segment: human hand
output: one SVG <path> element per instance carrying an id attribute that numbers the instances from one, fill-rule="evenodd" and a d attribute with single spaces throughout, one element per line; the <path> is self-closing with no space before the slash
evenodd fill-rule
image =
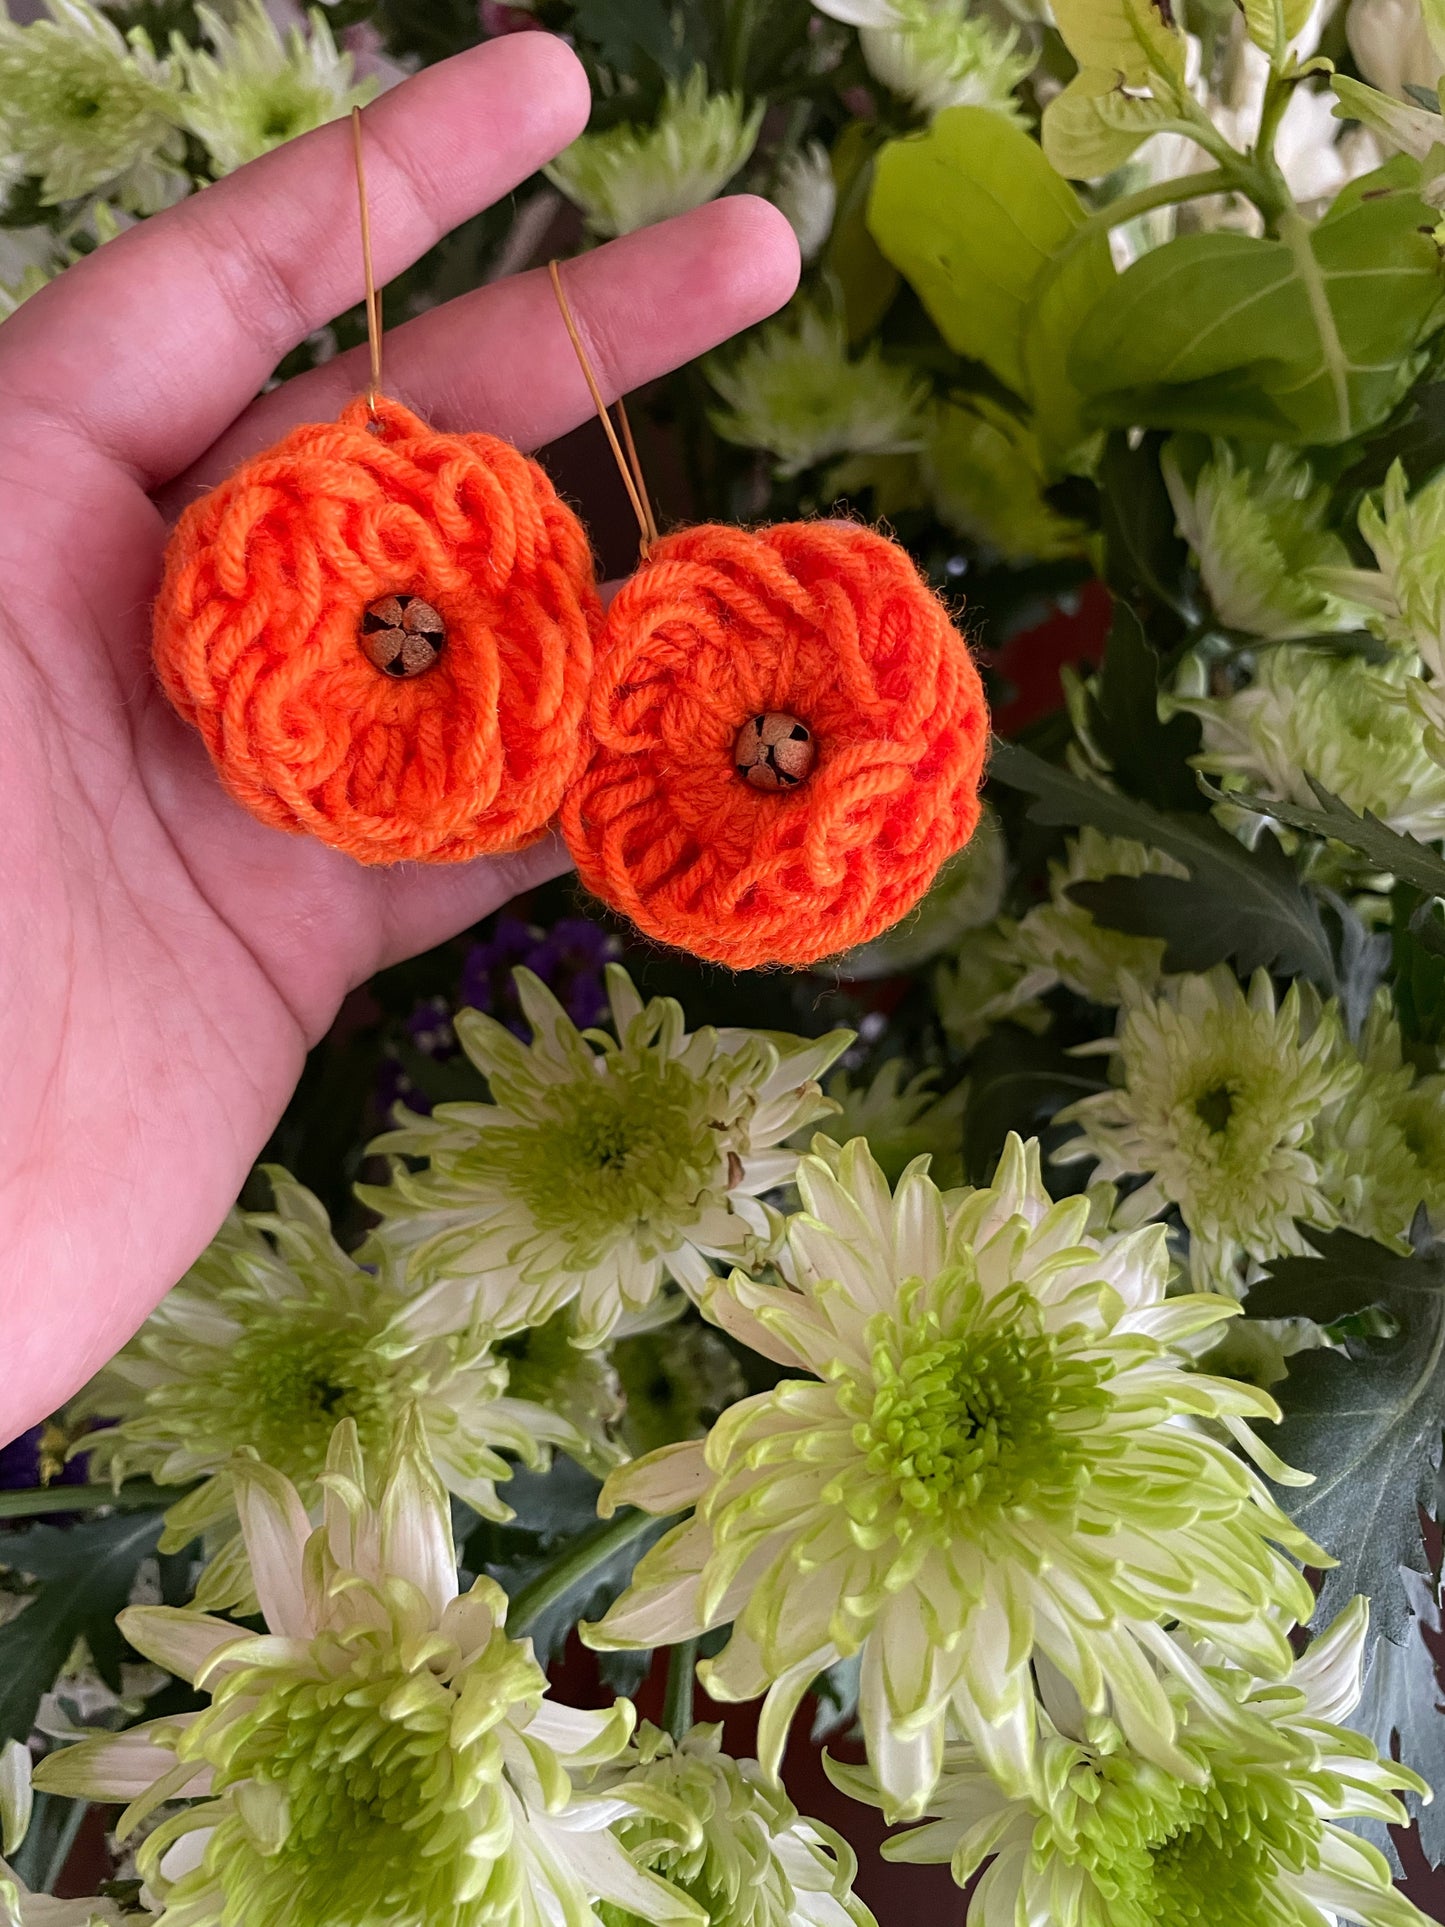
<path id="1" fill-rule="evenodd" d="M 347 355 L 253 400 L 280 357 L 363 293 L 350 129 L 339 122 L 295 141 L 104 247 L 26 303 L 0 329 L 0 1059 L 5 1122 L 0 1129 L 0 1441 L 49 1413 L 117 1349 L 213 1235 L 347 990 L 383 966 L 435 944 L 566 864 L 553 840 L 513 857 L 443 868 L 365 869 L 321 844 L 261 827 L 223 794 L 198 738 L 171 713 L 149 669 L 149 616 L 169 520 L 195 495 L 299 421 L 326 419 L 366 383 L 365 353 Z M 583 129 L 590 109 L 584 70 L 560 41 L 535 31 L 493 41 L 418 74 L 366 110 L 368 180 L 378 277 L 390 278 L 460 222 L 525 179 Z M 797 249 L 783 216 L 752 197 L 736 197 L 595 250 L 569 272 L 569 296 L 609 396 L 678 366 L 784 303 L 797 281 Z M 486 429 L 529 449 L 578 425 L 592 405 L 544 273 L 530 273 L 465 295 L 387 334 L 387 387 L 443 430 Z"/>

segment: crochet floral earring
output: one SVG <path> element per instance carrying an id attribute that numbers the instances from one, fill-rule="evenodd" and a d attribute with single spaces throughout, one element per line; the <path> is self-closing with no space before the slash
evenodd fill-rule
<path id="1" fill-rule="evenodd" d="M 601 617 L 587 535 L 539 467 L 506 442 L 484 434 L 439 434 L 381 391 L 381 308 L 373 277 L 359 110 L 353 116 L 372 363 L 370 388 L 333 422 L 299 426 L 184 512 L 170 543 L 154 623 L 155 667 L 174 708 L 200 731 L 227 791 L 268 825 L 312 835 L 370 865 L 413 859 L 444 863 L 523 847 L 543 832 L 580 765 L 595 632 Z"/>
<path id="2" fill-rule="evenodd" d="M 642 533 L 642 563 L 612 602 L 599 638 L 588 720 L 591 755 L 562 803 L 562 829 L 583 883 L 652 937 L 735 968 L 811 964 L 878 935 L 905 915 L 975 828 L 989 730 L 986 700 L 966 642 L 905 551 L 875 530 L 849 521 L 798 522 L 748 530 L 711 523 L 659 537 L 625 417 L 626 459 L 611 426 L 554 263 L 553 280 L 563 316 L 619 463 Z"/>

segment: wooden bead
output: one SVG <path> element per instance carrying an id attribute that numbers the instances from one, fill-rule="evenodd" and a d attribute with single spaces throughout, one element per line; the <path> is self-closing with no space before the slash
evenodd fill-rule
<path id="1" fill-rule="evenodd" d="M 811 732 L 794 716 L 781 712 L 769 712 L 750 719 L 737 734 L 733 758 L 738 774 L 752 787 L 765 790 L 790 789 L 805 781 L 814 766 L 816 751 Z"/>
<path id="2" fill-rule="evenodd" d="M 425 672 L 437 662 L 445 640 L 445 623 L 437 610 L 428 602 L 413 594 L 390 595 L 371 603 L 365 611 L 359 639 L 362 650 L 377 669 L 394 678 L 412 678 Z"/>

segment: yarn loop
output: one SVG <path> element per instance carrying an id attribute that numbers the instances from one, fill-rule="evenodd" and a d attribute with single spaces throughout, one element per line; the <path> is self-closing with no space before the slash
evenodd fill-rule
<path id="1" fill-rule="evenodd" d="M 491 436 L 436 434 L 399 403 L 354 401 L 335 423 L 300 426 L 187 510 L 172 537 L 155 618 L 155 665 L 170 701 L 201 733 L 227 790 L 264 822 L 292 832 L 307 831 L 365 863 L 458 861 L 522 847 L 544 832 L 585 752 L 583 721 L 600 611 L 588 538 L 538 465 Z M 402 673 L 383 669 L 372 606 L 391 603 L 411 618 L 393 630 Z"/>
<path id="2" fill-rule="evenodd" d="M 729 966 L 806 965 L 870 939 L 899 920 L 922 897 L 942 863 L 968 840 L 975 826 L 989 730 L 985 698 L 965 641 L 902 548 L 860 524 L 818 522 L 775 525 L 755 532 L 708 524 L 662 538 L 613 602 L 598 641 L 597 671 L 588 712 L 593 754 L 563 803 L 562 828 L 584 884 L 655 938 Z M 805 722 L 815 757 L 805 781 L 762 788 L 740 779 L 735 759 L 741 731 L 775 717 Z"/>

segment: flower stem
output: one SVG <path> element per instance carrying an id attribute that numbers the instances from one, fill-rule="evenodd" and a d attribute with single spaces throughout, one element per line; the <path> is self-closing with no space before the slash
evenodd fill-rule
<path id="1" fill-rule="evenodd" d="M 664 1723 L 675 1741 L 680 1743 L 692 1726 L 694 1715 L 694 1673 L 697 1655 L 698 1642 L 695 1637 L 680 1642 L 670 1650 L 664 1709 Z"/>
<path id="2" fill-rule="evenodd" d="M 509 1604 L 508 1631 L 514 1637 L 525 1636 L 542 1614 L 573 1590 L 596 1569 L 637 1540 L 659 1523 L 651 1514 L 630 1508 L 582 1536 L 554 1563 L 518 1591 Z"/>
<path id="3" fill-rule="evenodd" d="M 137 1510 L 168 1507 L 184 1496 L 189 1487 L 163 1487 L 149 1480 L 140 1479 L 127 1482 L 118 1488 L 107 1485 L 68 1485 L 57 1483 L 43 1487 L 0 1491 L 0 1519 L 28 1517 L 48 1514 L 92 1511 L 104 1509 Z"/>

